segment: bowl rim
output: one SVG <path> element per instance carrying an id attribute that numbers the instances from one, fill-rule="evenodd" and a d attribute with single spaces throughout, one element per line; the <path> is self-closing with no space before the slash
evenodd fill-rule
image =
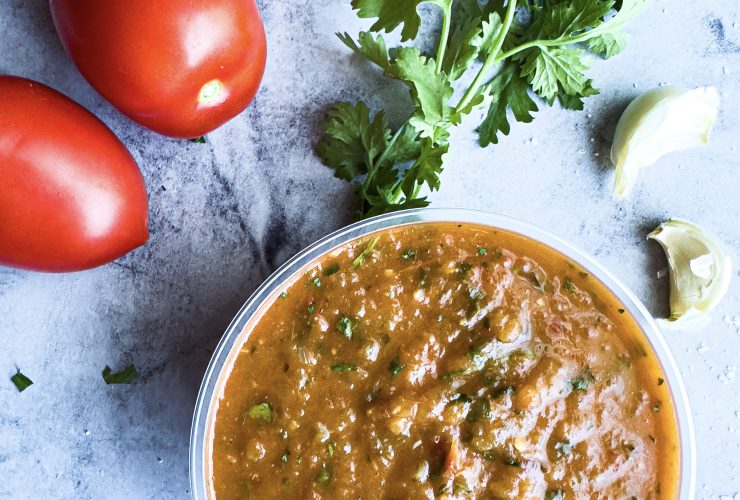
<path id="1" fill-rule="evenodd" d="M 655 320 L 638 298 L 609 271 L 588 254 L 551 232 L 529 223 L 512 217 L 488 211 L 460 208 L 422 208 L 393 212 L 350 224 L 316 241 L 286 261 L 258 287 L 240 309 L 223 334 L 211 358 L 200 386 L 192 420 L 189 451 L 189 478 L 191 497 L 197 500 L 210 499 L 206 471 L 208 443 L 211 412 L 218 394 L 217 385 L 234 348 L 240 346 L 248 337 L 250 332 L 244 329 L 278 288 L 316 259 L 348 242 L 377 231 L 418 223 L 445 222 L 476 224 L 512 232 L 541 243 L 571 259 L 600 281 L 624 306 L 634 319 L 655 354 L 666 379 L 673 403 L 678 432 L 679 456 L 679 475 L 678 498 L 682 500 L 693 500 L 696 480 L 696 447 L 693 421 L 686 390 L 677 364 Z"/>

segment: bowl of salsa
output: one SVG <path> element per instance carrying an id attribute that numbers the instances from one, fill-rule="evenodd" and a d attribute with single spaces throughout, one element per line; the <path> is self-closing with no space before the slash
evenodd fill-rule
<path id="1" fill-rule="evenodd" d="M 203 380 L 194 415 L 190 448 L 191 492 L 195 499 L 282 498 L 533 498 L 552 500 L 583 498 L 694 498 L 695 448 L 690 410 L 678 369 L 654 320 L 636 297 L 590 257 L 553 235 L 524 222 L 492 213 L 461 209 L 419 209 L 386 215 L 353 224 L 322 239 L 288 261 L 257 289 L 231 323 L 215 352 Z"/>

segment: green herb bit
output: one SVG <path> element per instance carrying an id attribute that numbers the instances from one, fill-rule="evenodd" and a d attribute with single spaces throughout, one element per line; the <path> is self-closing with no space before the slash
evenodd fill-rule
<path id="1" fill-rule="evenodd" d="M 664 384 L 665 380 L 662 378 L 658 377 L 658 385 L 661 386 Z"/>
<path id="2" fill-rule="evenodd" d="M 472 268 L 472 266 L 468 263 L 463 262 L 463 263 L 458 264 L 457 269 L 457 275 L 458 279 L 463 280 L 461 279 L 467 278 L 466 277 Z"/>
<path id="3" fill-rule="evenodd" d="M 584 279 L 589 277 L 589 274 L 587 272 L 583 271 L 579 271 L 579 276 Z"/>
<path id="4" fill-rule="evenodd" d="M 495 399 L 499 397 L 504 394 L 508 394 L 510 395 L 514 393 L 515 391 L 515 387 L 511 385 L 503 387 L 497 388 L 492 392 L 492 397 Z"/>
<path id="5" fill-rule="evenodd" d="M 333 458 L 335 451 L 335 443 L 331 442 L 327 444 L 327 452 L 330 458 Z"/>
<path id="6" fill-rule="evenodd" d="M 254 405 L 249 408 L 248 413 L 249 417 L 255 420 L 262 420 L 268 422 L 272 422 L 273 418 L 273 406 L 269 403 L 266 402 Z"/>
<path id="7" fill-rule="evenodd" d="M 483 458 L 488 461 L 492 461 L 490 462 L 496 461 L 497 456 L 496 458 L 495 452 L 491 450 L 487 450 L 482 453 Z"/>
<path id="8" fill-rule="evenodd" d="M 367 258 L 371 256 L 373 252 L 375 247 L 379 240 L 378 236 L 371 239 L 360 254 L 354 259 L 351 267 L 353 270 L 358 268 L 363 265 Z"/>
<path id="9" fill-rule="evenodd" d="M 490 402 L 487 398 L 476 398 L 473 402 L 470 409 L 465 418 L 466 422 L 475 422 L 481 419 L 489 419 L 491 410 Z"/>
<path id="10" fill-rule="evenodd" d="M 128 366 L 123 370 L 119 372 L 113 372 L 109 366 L 105 367 L 102 373 L 102 376 L 106 384 L 130 384 L 136 380 L 139 376 L 139 373 L 133 364 Z"/>
<path id="11" fill-rule="evenodd" d="M 391 373 L 391 377 L 394 378 L 405 368 L 405 364 L 402 364 L 398 356 L 394 357 L 389 364 L 389 369 Z"/>
<path id="12" fill-rule="evenodd" d="M 281 461 L 284 463 L 288 463 L 291 453 L 287 448 L 281 457 Z"/>
<path id="13" fill-rule="evenodd" d="M 564 500 L 564 495 L 562 491 L 563 490 L 547 490 L 546 494 L 545 495 L 545 500 Z"/>
<path id="14" fill-rule="evenodd" d="M 284 291 L 279 294 L 279 299 L 286 299 L 288 297 L 288 293 Z"/>
<path id="15" fill-rule="evenodd" d="M 354 335 L 354 330 L 356 323 L 354 320 L 347 316 L 341 316 L 337 322 L 336 326 L 336 330 L 345 337 L 351 341 Z"/>
<path id="16" fill-rule="evenodd" d="M 16 374 L 11 377 L 11 380 L 16 387 L 18 392 L 22 392 L 26 389 L 33 384 L 32 380 L 22 373 L 18 368 Z"/>
<path id="17" fill-rule="evenodd" d="M 570 455 L 573 449 L 573 445 L 567 440 L 559 441 L 555 443 L 554 447 L 555 453 L 557 458 L 561 458 L 567 455 Z"/>
<path id="18" fill-rule="evenodd" d="M 595 378 L 593 374 L 588 367 L 586 368 L 581 375 L 577 377 L 571 381 L 572 390 L 581 392 L 586 391 L 590 382 L 594 382 Z"/>
<path id="19" fill-rule="evenodd" d="M 478 247 L 477 251 L 478 255 L 483 256 L 487 255 L 488 253 L 488 252 L 487 248 L 483 247 Z"/>
<path id="20" fill-rule="evenodd" d="M 571 294 L 575 294 L 576 292 L 576 288 L 573 282 L 570 278 L 565 278 L 562 287 L 565 291 Z"/>
<path id="21" fill-rule="evenodd" d="M 660 403 L 656 403 L 651 409 L 652 413 L 659 413 L 661 410 L 661 405 Z"/>
<path id="22" fill-rule="evenodd" d="M 315 310 L 315 306 L 314 304 L 310 304 L 307 306 L 307 310 L 308 314 L 313 314 Z"/>
<path id="23" fill-rule="evenodd" d="M 335 263 L 334 263 L 329 266 L 323 271 L 324 276 L 330 276 L 337 273 L 340 269 L 340 268 L 339 264 Z"/>
<path id="24" fill-rule="evenodd" d="M 335 372 L 341 373 L 349 371 L 356 371 L 358 367 L 354 364 L 350 363 L 341 362 L 331 365 L 330 369 Z"/>
<path id="25" fill-rule="evenodd" d="M 314 286 L 319 287 L 321 286 L 321 281 L 320 277 L 317 276 L 311 280 L 311 282 Z"/>
<path id="26" fill-rule="evenodd" d="M 509 466 L 521 468 L 522 467 L 522 463 L 518 460 L 517 460 L 513 458 L 512 459 L 504 460 L 503 462 L 504 464 Z"/>
<path id="27" fill-rule="evenodd" d="M 201 136 L 195 138 L 189 139 L 190 142 L 195 143 L 206 143 L 206 139 L 205 136 Z"/>
<path id="28" fill-rule="evenodd" d="M 401 257 L 406 260 L 412 260 L 416 259 L 417 255 L 417 251 L 410 249 L 408 249 L 402 253 Z"/>
<path id="29" fill-rule="evenodd" d="M 331 481 L 332 475 L 331 470 L 327 466 L 323 466 L 318 475 L 316 476 L 315 481 L 318 484 L 323 485 L 327 485 Z"/>

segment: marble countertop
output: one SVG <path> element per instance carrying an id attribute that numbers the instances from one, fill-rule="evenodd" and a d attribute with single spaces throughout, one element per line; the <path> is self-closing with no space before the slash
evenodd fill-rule
<path id="1" fill-rule="evenodd" d="M 188 433 L 198 387 L 213 348 L 233 315 L 259 283 L 300 248 L 351 221 L 351 187 L 333 177 L 312 153 L 324 111 L 333 101 L 365 99 L 372 107 L 391 106 L 401 116 L 409 107 L 403 87 L 387 83 L 335 39 L 335 31 L 355 33 L 369 24 L 356 19 L 347 0 L 286 0 L 261 2 L 271 52 L 263 86 L 251 108 L 198 144 L 162 138 L 126 120 L 88 86 L 62 51 L 44 0 L 6 0 L 0 3 L 0 72 L 33 78 L 56 87 L 101 117 L 127 145 L 143 169 L 150 195 L 151 238 L 148 245 L 111 264 L 81 274 L 47 275 L 0 268 L 0 498 L 188 498 Z M 457 206 L 491 210 L 536 223 L 579 245 L 614 273 L 659 317 L 667 311 L 667 279 L 656 276 L 667 265 L 659 246 L 645 241 L 645 235 L 667 216 L 691 219 L 719 235 L 740 263 L 740 150 L 740 4 L 731 0 L 657 0 L 642 17 L 630 25 L 631 45 L 625 53 L 609 61 L 595 61 L 591 73 L 602 94 L 589 99 L 583 113 L 544 108 L 532 124 L 516 124 L 499 145 L 483 150 L 476 145 L 472 122 L 456 129 L 441 191 L 432 195 L 434 206 Z M 708 328 L 698 332 L 665 332 L 684 377 L 694 412 L 698 450 L 698 498 L 719 498 L 740 492 L 740 377 L 735 375 L 740 343 L 740 285 L 735 274 L 729 294 Z M 616 120 L 628 101 L 642 91 L 664 84 L 716 85 L 723 102 L 710 146 L 668 156 L 644 172 L 631 199 L 617 204 L 610 197 L 612 174 L 608 153 Z M 106 386 L 100 378 L 103 366 L 122 367 L 133 361 L 143 376 L 132 386 Z M 8 379 L 19 366 L 35 383 L 20 395 Z"/>

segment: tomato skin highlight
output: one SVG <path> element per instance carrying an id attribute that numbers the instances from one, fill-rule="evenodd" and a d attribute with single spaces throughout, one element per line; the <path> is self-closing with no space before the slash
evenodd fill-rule
<path id="1" fill-rule="evenodd" d="M 264 29 L 255 0 L 50 0 L 51 12 L 57 32 L 66 50 L 82 74 L 99 93 L 129 118 L 161 134 L 181 138 L 195 138 L 206 134 L 242 112 L 253 99 L 260 85 L 266 62 L 266 41 Z"/>
<path id="2" fill-rule="evenodd" d="M 0 265 L 47 272 L 63 272 L 84 270 L 112 261 L 146 242 L 148 238 L 148 201 L 143 178 L 135 161 L 126 148 L 106 125 L 84 108 L 57 91 L 37 82 L 13 76 L 0 75 Z"/>

